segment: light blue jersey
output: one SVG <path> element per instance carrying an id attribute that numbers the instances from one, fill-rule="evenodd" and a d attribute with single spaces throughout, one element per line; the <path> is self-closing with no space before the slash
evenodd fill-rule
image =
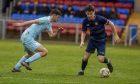
<path id="1" fill-rule="evenodd" d="M 28 28 L 27 28 L 23 34 L 29 32 L 30 34 L 34 39 L 37 38 L 38 35 L 44 30 L 52 31 L 52 25 L 50 21 L 50 16 L 47 17 L 39 18 L 39 24 L 33 24 Z"/>
<path id="2" fill-rule="evenodd" d="M 28 51 L 32 52 L 36 52 L 35 51 L 40 45 L 41 44 L 36 41 L 35 40 L 40 33 L 45 30 L 52 31 L 52 25 L 50 20 L 50 16 L 46 16 L 48 17 L 44 17 L 37 19 L 39 20 L 39 24 L 33 24 L 28 28 L 24 31 L 21 37 L 21 40 L 24 46 L 26 51 L 28 52 Z"/>

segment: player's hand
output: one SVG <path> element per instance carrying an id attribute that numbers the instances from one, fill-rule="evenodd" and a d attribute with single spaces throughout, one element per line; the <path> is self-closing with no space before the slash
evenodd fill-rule
<path id="1" fill-rule="evenodd" d="M 82 48 L 84 46 L 84 42 L 81 42 L 80 44 L 80 48 Z"/>
<path id="2" fill-rule="evenodd" d="M 13 23 L 13 26 L 18 27 L 20 27 L 24 25 L 21 23 Z"/>
<path id="3" fill-rule="evenodd" d="M 58 29 L 60 32 L 63 31 L 63 27 L 59 27 Z"/>
<path id="4" fill-rule="evenodd" d="M 117 35 L 114 37 L 115 43 L 119 43 L 121 41 L 118 35 Z"/>

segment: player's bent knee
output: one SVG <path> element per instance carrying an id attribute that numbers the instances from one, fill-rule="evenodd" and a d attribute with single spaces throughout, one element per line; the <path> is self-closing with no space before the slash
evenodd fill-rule
<path id="1" fill-rule="evenodd" d="M 85 56 L 84 56 L 83 59 L 85 61 L 86 61 L 90 58 Z"/>
<path id="2" fill-rule="evenodd" d="M 87 61 L 89 58 L 91 54 L 91 53 L 86 52 L 83 58 L 83 60 Z"/>
<path id="3" fill-rule="evenodd" d="M 104 61 L 104 56 L 98 56 L 98 61 L 101 63 L 105 62 Z"/>
<path id="4" fill-rule="evenodd" d="M 45 49 L 42 53 L 42 57 L 45 57 L 48 53 L 47 49 L 46 51 Z"/>

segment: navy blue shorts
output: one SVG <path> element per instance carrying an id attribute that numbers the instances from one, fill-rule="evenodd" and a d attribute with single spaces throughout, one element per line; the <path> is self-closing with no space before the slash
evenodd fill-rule
<path id="1" fill-rule="evenodd" d="M 100 41 L 96 40 L 95 40 L 91 38 L 89 38 L 88 44 L 86 50 L 86 52 L 90 53 L 94 53 L 97 48 L 97 57 L 98 55 L 105 56 L 105 50 L 106 44 L 106 40 L 98 40 Z"/>

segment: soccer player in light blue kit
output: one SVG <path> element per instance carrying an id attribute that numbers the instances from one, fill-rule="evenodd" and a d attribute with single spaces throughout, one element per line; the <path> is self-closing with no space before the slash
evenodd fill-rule
<path id="1" fill-rule="evenodd" d="M 50 12 L 50 16 L 43 17 L 38 19 L 28 21 L 21 23 L 15 23 L 14 26 L 19 27 L 28 25 L 32 25 L 30 27 L 25 30 L 21 36 L 21 41 L 24 47 L 26 52 L 28 53 L 22 57 L 15 66 L 12 71 L 13 72 L 20 72 L 21 65 L 22 66 L 23 66 L 28 70 L 32 70 L 32 69 L 29 64 L 41 58 L 42 57 L 46 56 L 48 52 L 48 50 L 38 42 L 36 40 L 37 36 L 44 30 L 47 30 L 50 37 L 54 37 L 55 36 L 64 29 L 62 27 L 58 28 L 58 30 L 54 33 L 53 34 L 52 27 L 52 22 L 57 22 L 61 13 L 58 9 L 55 9 Z"/>

